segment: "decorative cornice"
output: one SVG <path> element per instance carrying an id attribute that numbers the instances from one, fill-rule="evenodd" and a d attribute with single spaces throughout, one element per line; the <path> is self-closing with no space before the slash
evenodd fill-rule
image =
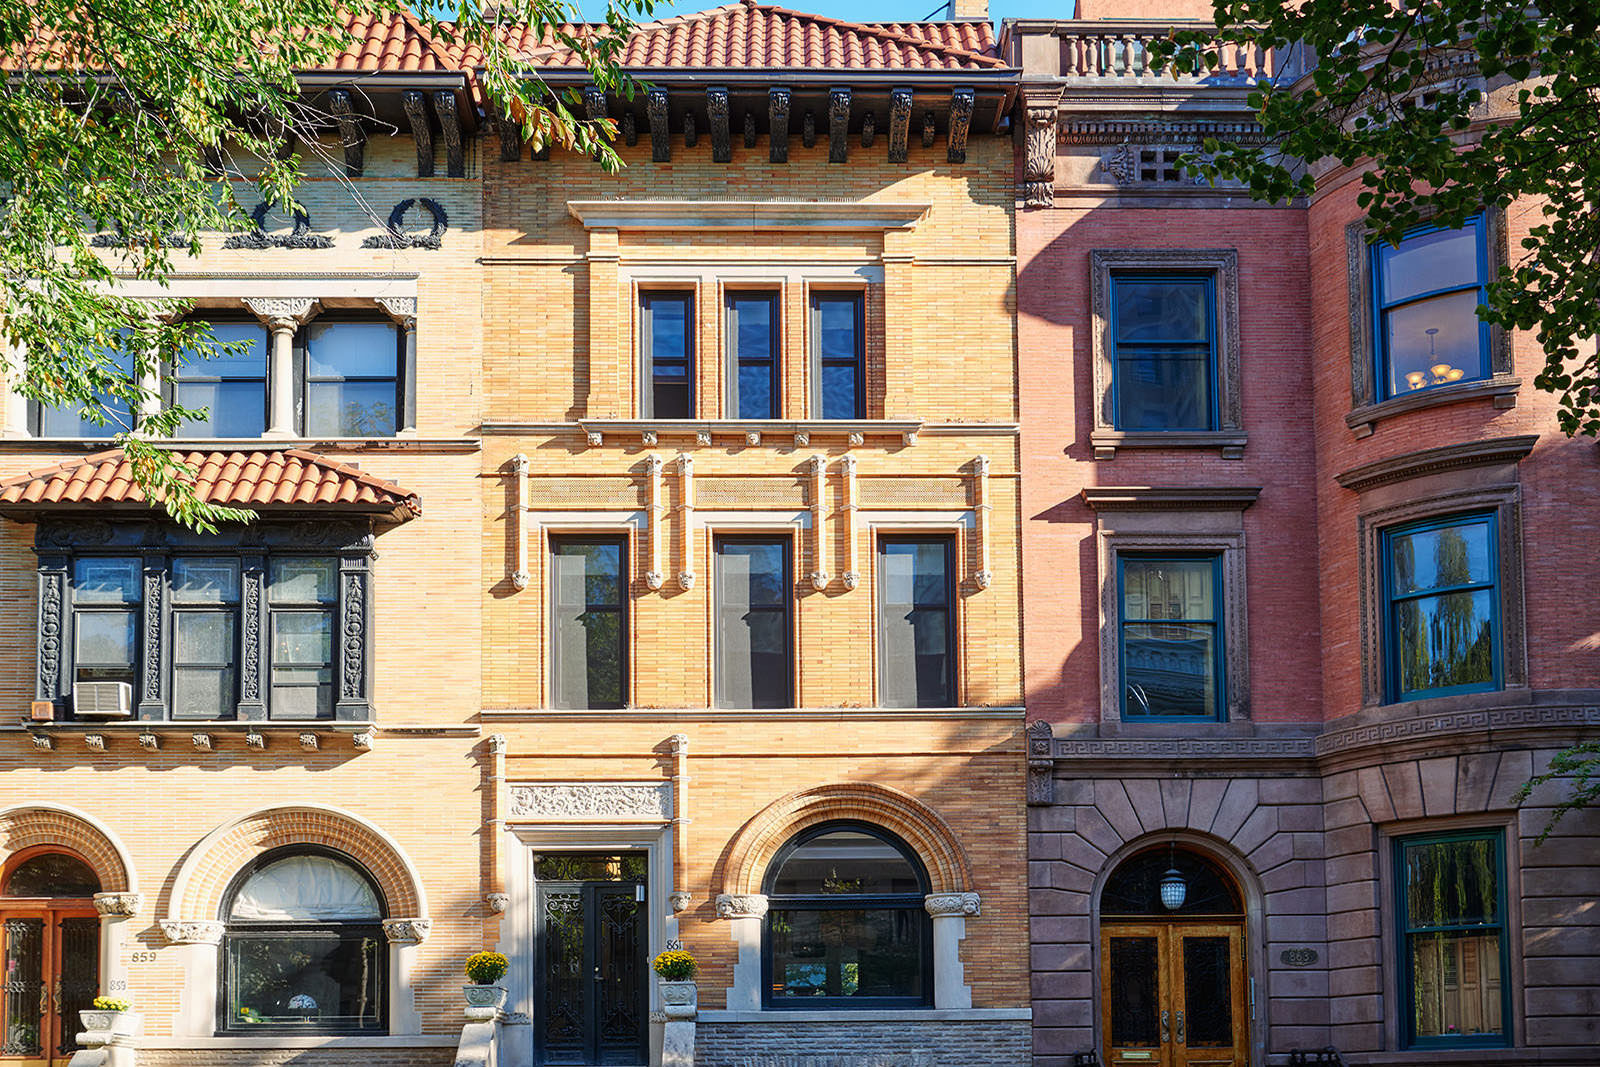
<path id="1" fill-rule="evenodd" d="M 670 783 L 642 783 L 519 785 L 510 787 L 510 818 L 523 821 L 667 822 L 673 818 L 672 789 Z"/>
<path id="2" fill-rule="evenodd" d="M 1517 435 L 1414 451 L 1355 467 L 1336 475 L 1336 481 L 1344 488 L 1360 492 L 1391 483 L 1456 469 L 1518 462 L 1530 453 L 1538 439 L 1538 435 Z"/>
<path id="3" fill-rule="evenodd" d="M 924 904 L 926 912 L 933 917 L 945 917 L 949 916 L 968 917 L 981 915 L 981 903 L 979 894 L 972 892 L 932 894 L 925 897 Z"/>
<path id="4" fill-rule="evenodd" d="M 1255 502 L 1261 491 L 1260 487 L 1214 488 L 1204 487 L 1185 487 L 1169 488 L 1099 486 L 1084 488 L 1081 493 L 1082 500 L 1094 511 L 1207 510 L 1236 511 L 1246 509 Z"/>
<path id="5" fill-rule="evenodd" d="M 1206 138 L 1210 137 L 1234 143 L 1265 144 L 1269 141 L 1257 123 L 1218 121 L 1171 122 L 1147 119 L 1094 120 L 1064 115 L 1059 124 L 1060 143 L 1071 145 L 1113 146 L 1122 144 L 1176 146 L 1198 149 Z"/>
<path id="6" fill-rule="evenodd" d="M 764 918 L 768 911 L 768 897 L 762 894 L 724 894 L 717 895 L 715 904 L 718 917 L 722 919 Z"/>
<path id="7" fill-rule="evenodd" d="M 413 917 L 409 918 L 387 919 L 382 924 L 386 939 L 393 944 L 419 944 L 425 941 L 431 929 L 432 920 L 427 918 Z"/>
<path id="8" fill-rule="evenodd" d="M 173 944 L 194 944 L 215 945 L 220 943 L 225 928 L 222 922 L 204 920 L 192 921 L 163 919 L 158 922 L 165 938 Z"/>
<path id="9" fill-rule="evenodd" d="M 842 231 L 900 230 L 914 228 L 932 206 L 928 203 L 860 202 L 653 200 L 572 200 L 567 202 L 569 212 L 588 229 L 661 229 L 682 230 L 705 229 Z"/>
<path id="10" fill-rule="evenodd" d="M 143 895 L 136 892 L 102 892 L 94 895 L 93 900 L 97 913 L 104 918 L 129 918 L 138 914 L 143 902 Z"/>

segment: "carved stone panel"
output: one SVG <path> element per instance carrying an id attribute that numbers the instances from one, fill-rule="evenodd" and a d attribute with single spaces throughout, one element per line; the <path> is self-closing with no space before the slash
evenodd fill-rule
<path id="1" fill-rule="evenodd" d="M 673 797 L 670 783 L 578 783 L 513 785 L 510 789 L 510 818 L 523 821 L 546 822 L 667 822 L 673 817 Z"/>
<path id="2" fill-rule="evenodd" d="M 66 574 L 63 569 L 41 567 L 39 574 L 39 603 L 37 673 L 36 695 L 39 700 L 57 700 L 62 694 L 61 678 L 64 628 Z"/>

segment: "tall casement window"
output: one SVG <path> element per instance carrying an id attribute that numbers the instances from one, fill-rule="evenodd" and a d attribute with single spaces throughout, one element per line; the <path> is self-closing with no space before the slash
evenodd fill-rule
<path id="1" fill-rule="evenodd" d="M 642 415 L 647 418 L 667 419 L 690 418 L 694 413 L 693 374 L 694 361 L 693 326 L 693 292 L 646 292 L 641 295 L 641 357 L 644 388 Z"/>
<path id="2" fill-rule="evenodd" d="M 140 559 L 121 557 L 89 557 L 73 561 L 70 594 L 74 683 L 109 683 L 126 685 L 131 698 L 140 648 L 139 619 L 141 600 Z"/>
<path id="3" fill-rule="evenodd" d="M 1110 279 L 1111 301 L 1110 346 L 1112 350 L 1114 428 L 1121 431 L 1212 430 L 1217 427 L 1216 353 L 1216 321 L 1213 277 L 1205 275 L 1129 272 L 1113 272 Z"/>
<path id="4" fill-rule="evenodd" d="M 792 588 L 791 539 L 784 537 L 720 537 L 715 540 L 716 698 L 719 707 L 756 708 L 780 708 L 793 706 Z"/>
<path id="5" fill-rule="evenodd" d="M 378 885 L 351 858 L 333 850 L 293 847 L 265 853 L 236 880 L 225 903 L 219 1029 L 227 1033 L 283 1031 L 297 1033 L 382 1033 L 387 1031 L 387 945 L 381 925 L 386 909 Z"/>
<path id="6" fill-rule="evenodd" d="M 878 827 L 852 822 L 833 822 L 812 826 L 788 842 L 773 859 L 765 884 L 769 907 L 763 956 L 765 1006 L 772 1008 L 897 1008 L 926 1006 L 932 999 L 931 921 L 923 906 L 929 879 L 914 852 L 899 838 Z"/>
<path id="7" fill-rule="evenodd" d="M 1407 1047 L 1505 1046 L 1509 1037 L 1510 996 L 1503 831 L 1483 830 L 1398 839 L 1395 844 L 1395 867 L 1398 892 L 1397 933 L 1402 1006 L 1402 1043 Z"/>
<path id="8" fill-rule="evenodd" d="M 1166 557 L 1118 554 L 1118 569 L 1123 717 L 1141 720 L 1220 720 L 1225 703 L 1223 695 L 1220 556 Z"/>
<path id="9" fill-rule="evenodd" d="M 171 560 L 170 579 L 172 607 L 172 717 L 176 719 L 218 719 L 232 716 L 238 701 L 237 680 L 234 666 L 238 656 L 240 573 L 238 559 L 203 557 L 184 557 Z"/>
<path id="10" fill-rule="evenodd" d="M 865 352 L 864 299 L 861 293 L 818 292 L 811 297 L 812 347 L 815 354 L 813 372 L 817 385 L 815 409 L 821 419 L 865 419 Z"/>
<path id="11" fill-rule="evenodd" d="M 400 394 L 403 341 L 400 329 L 389 320 L 319 318 L 304 328 L 304 395 L 302 402 L 305 435 L 317 437 L 353 437 L 392 436 L 396 431 L 403 399 Z"/>
<path id="12" fill-rule="evenodd" d="M 779 295 L 776 291 L 729 292 L 726 301 L 726 327 L 729 393 L 727 408 L 735 419 L 771 419 L 780 417 L 780 393 L 779 374 L 781 345 Z"/>
<path id="13" fill-rule="evenodd" d="M 954 538 L 944 537 L 883 537 L 879 543 L 880 657 L 879 700 L 885 707 L 951 707 L 955 702 L 954 587 Z"/>
<path id="14" fill-rule="evenodd" d="M 1386 530 L 1383 537 L 1388 607 L 1385 631 L 1389 698 L 1395 700 L 1495 689 L 1500 687 L 1496 521 L 1491 513 L 1427 521 Z"/>
<path id="15" fill-rule="evenodd" d="M 135 420 L 129 404 L 103 393 L 96 393 L 96 399 L 107 415 L 108 423 L 100 425 L 84 417 L 83 410 L 76 406 L 50 407 L 37 404 L 31 405 L 34 422 L 33 431 L 37 436 L 86 439 L 111 437 L 135 429 Z M 133 354 L 124 347 L 103 349 L 98 355 L 131 378 L 134 372 Z"/>
<path id="16" fill-rule="evenodd" d="M 267 591 L 270 641 L 271 705 L 276 718 L 297 719 L 325 718 L 333 714 L 333 639 L 337 601 L 337 569 L 335 560 L 315 557 L 291 557 L 269 560 Z"/>
<path id="17" fill-rule="evenodd" d="M 1486 221 L 1479 215 L 1459 229 L 1420 228 L 1394 245 L 1379 245 L 1372 248 L 1378 395 L 1379 401 L 1455 382 L 1480 380 L 1490 376 L 1490 325 L 1478 319 L 1475 309 L 1485 301 L 1488 272 Z"/>
<path id="18" fill-rule="evenodd" d="M 170 402 L 190 410 L 208 409 L 205 415 L 185 421 L 177 432 L 178 437 L 257 438 L 265 432 L 267 413 L 268 338 L 266 329 L 255 321 L 218 320 L 211 323 L 211 330 L 218 344 L 241 346 L 235 351 L 205 359 L 196 353 L 171 370 Z"/>
<path id="19" fill-rule="evenodd" d="M 619 708 L 625 706 L 627 691 L 627 583 L 625 575 L 626 540 L 622 538 L 564 537 L 551 540 L 552 657 L 551 670 L 551 700 L 556 708 Z"/>

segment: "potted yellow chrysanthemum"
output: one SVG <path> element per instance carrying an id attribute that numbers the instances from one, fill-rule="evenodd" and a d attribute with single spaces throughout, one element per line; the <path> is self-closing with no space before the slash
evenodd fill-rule
<path id="1" fill-rule="evenodd" d="M 653 962 L 653 968 L 661 980 L 660 985 L 663 1007 L 668 1018 L 692 1018 L 696 1010 L 696 984 L 693 979 L 698 969 L 698 962 L 691 953 L 681 950 L 669 950 L 658 955 Z"/>
<path id="2" fill-rule="evenodd" d="M 497 984 L 508 970 L 509 960 L 501 953 L 483 950 L 466 959 L 464 971 L 472 984 L 463 986 L 463 991 L 469 1007 L 499 1009 L 504 1005 L 508 991 Z"/>

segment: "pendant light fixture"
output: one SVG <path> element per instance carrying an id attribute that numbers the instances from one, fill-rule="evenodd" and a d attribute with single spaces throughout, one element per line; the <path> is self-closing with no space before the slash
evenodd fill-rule
<path id="1" fill-rule="evenodd" d="M 1175 841 L 1170 844 L 1169 868 L 1161 878 L 1159 884 L 1160 899 L 1164 907 L 1170 911 L 1176 911 L 1183 906 L 1187 893 L 1187 881 L 1175 865 Z"/>

